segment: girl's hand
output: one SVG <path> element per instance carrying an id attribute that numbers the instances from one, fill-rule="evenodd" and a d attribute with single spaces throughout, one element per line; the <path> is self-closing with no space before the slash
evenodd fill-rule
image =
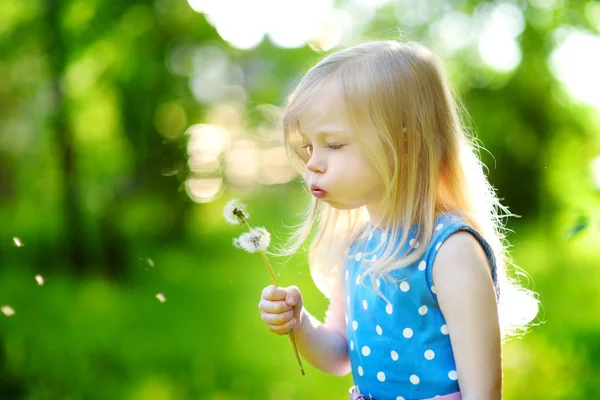
<path id="1" fill-rule="evenodd" d="M 303 306 L 302 296 L 299 289 L 295 286 L 291 286 L 286 288 L 280 288 L 270 285 L 264 289 L 258 307 L 260 311 L 262 319 L 270 331 L 280 335 L 286 334 L 292 329 L 297 330 L 301 324 L 301 313 Z"/>

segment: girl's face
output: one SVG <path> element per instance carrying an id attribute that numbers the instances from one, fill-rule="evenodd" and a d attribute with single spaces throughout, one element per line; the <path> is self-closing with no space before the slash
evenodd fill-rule
<path id="1" fill-rule="evenodd" d="M 325 88 L 298 117 L 299 128 L 303 138 L 303 144 L 309 151 L 310 156 L 306 167 L 305 178 L 311 192 L 322 201 L 337 209 L 346 210 L 366 206 L 370 213 L 378 209 L 385 192 L 384 184 L 372 165 L 365 156 L 356 139 L 357 134 L 368 135 L 372 128 L 359 126 L 354 128 L 351 123 L 343 100 L 337 89 Z M 322 191 L 312 190 L 316 187 Z"/>

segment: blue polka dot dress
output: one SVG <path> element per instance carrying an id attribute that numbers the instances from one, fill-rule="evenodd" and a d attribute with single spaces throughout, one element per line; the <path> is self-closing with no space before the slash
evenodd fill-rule
<path id="1" fill-rule="evenodd" d="M 468 230 L 478 239 L 489 259 L 493 278 L 496 285 L 496 266 L 491 248 L 479 233 L 454 214 L 443 214 L 436 219 L 432 239 L 422 259 L 406 267 L 395 270 L 390 275 L 399 282 L 394 283 L 390 280 L 378 279 L 375 283 L 390 303 L 381 298 L 372 286 L 369 275 L 360 283 L 359 274 L 365 271 L 363 253 L 370 253 L 382 242 L 390 240 L 391 235 L 386 231 L 373 229 L 368 236 L 353 243 L 344 262 L 343 274 L 347 338 L 354 383 L 362 395 L 370 397 L 375 400 L 405 400 L 426 399 L 459 392 L 458 377 L 446 322 L 439 307 L 432 277 L 432 266 L 435 256 L 441 245 L 451 234 L 461 230 Z M 405 248 L 414 243 L 418 226 L 412 225 Z M 377 253 L 366 256 L 369 260 L 375 257 L 380 259 L 386 246 L 381 246 Z"/>

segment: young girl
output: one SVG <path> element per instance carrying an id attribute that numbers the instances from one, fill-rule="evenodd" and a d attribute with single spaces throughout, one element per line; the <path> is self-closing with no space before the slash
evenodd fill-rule
<path id="1" fill-rule="evenodd" d="M 286 145 L 294 165 L 303 173 L 313 197 L 304 222 L 294 234 L 285 254 L 294 253 L 309 235 L 315 222 L 319 224 L 309 252 L 311 274 L 318 288 L 331 300 L 323 324 L 305 310 L 299 288 L 264 288 L 259 306 L 264 323 L 275 333 L 284 334 L 293 329 L 300 353 L 315 367 L 337 376 L 352 373 L 355 386 L 350 389 L 350 399 L 396 400 L 401 399 L 501 399 L 502 384 L 501 340 L 530 322 L 537 313 L 537 299 L 508 279 L 505 270 L 508 259 L 498 210 L 506 210 L 497 199 L 474 152 L 474 143 L 461 127 L 455 103 L 439 60 L 420 44 L 378 40 L 329 55 L 307 72 L 291 96 L 283 121 Z"/>

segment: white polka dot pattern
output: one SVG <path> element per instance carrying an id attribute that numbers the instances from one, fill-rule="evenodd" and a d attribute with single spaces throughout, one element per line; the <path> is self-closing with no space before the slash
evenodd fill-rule
<path id="1" fill-rule="evenodd" d="M 432 241 L 427 244 L 422 257 L 406 268 L 395 269 L 390 281 L 371 273 L 361 276 L 382 257 L 388 245 L 392 245 L 390 232 L 375 229 L 359 238 L 360 242 L 354 243 L 347 254 L 341 279 L 344 285 L 345 320 L 348 338 L 348 349 L 357 385 L 363 394 L 371 397 L 405 400 L 401 395 L 410 394 L 411 398 L 433 398 L 440 394 L 458 390 L 458 376 L 453 362 L 448 329 L 436 301 L 436 287 L 431 283 L 430 263 L 449 233 L 464 227 L 464 222 L 440 216 L 441 222 L 435 221 Z M 411 228 L 404 248 L 418 249 L 421 244 L 415 235 L 420 232 Z M 394 240 L 399 243 L 402 237 L 402 231 Z"/>
<path id="2" fill-rule="evenodd" d="M 370 348 L 367 346 L 363 346 L 362 351 L 361 351 L 364 356 L 369 356 L 371 352 Z"/>

